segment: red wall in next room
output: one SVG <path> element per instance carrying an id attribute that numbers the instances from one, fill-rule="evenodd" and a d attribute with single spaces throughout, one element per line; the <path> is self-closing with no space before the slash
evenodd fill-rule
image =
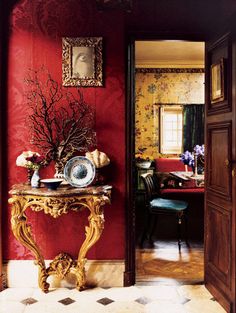
<path id="1" fill-rule="evenodd" d="M 111 160 L 111 163 L 106 170 L 109 181 L 114 187 L 112 194 L 112 204 L 105 207 L 105 227 L 102 237 L 89 253 L 88 258 L 93 259 L 124 259 L 124 204 L 125 182 L 125 113 L 124 40 L 123 13 L 119 11 L 109 12 L 98 12 L 94 1 L 78 0 L 59 1 L 55 0 L 25 0 L 19 2 L 12 11 L 9 44 L 8 85 L 8 178 L 9 190 L 12 184 L 26 181 L 26 170 L 15 165 L 16 158 L 22 151 L 34 149 L 29 143 L 29 130 L 25 122 L 28 114 L 28 109 L 24 97 L 27 88 L 23 81 L 29 68 L 39 69 L 43 64 L 58 82 L 62 82 L 62 37 L 103 37 L 104 43 L 103 55 L 105 87 L 89 88 L 80 88 L 86 102 L 94 107 L 96 115 L 96 128 L 98 149 L 107 153 Z M 51 259 L 60 252 L 65 251 L 76 257 L 79 247 L 84 235 L 84 224 L 86 220 L 86 211 L 79 213 L 71 213 L 55 219 L 42 213 L 28 213 L 39 245 L 46 259 Z M 8 221 L 4 226 L 4 259 L 33 259 L 32 254 L 13 237 L 10 227 L 10 208 L 4 208 L 4 220 Z M 52 166 L 41 171 L 41 177 L 50 177 L 55 173 Z M 75 88 L 67 87 L 73 92 Z"/>

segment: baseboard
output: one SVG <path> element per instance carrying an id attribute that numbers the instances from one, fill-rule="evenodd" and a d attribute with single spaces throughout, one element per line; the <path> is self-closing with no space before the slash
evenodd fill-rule
<path id="1" fill-rule="evenodd" d="M 123 284 L 125 265 L 123 260 L 88 260 L 85 267 L 86 271 L 86 284 L 90 286 L 109 287 L 119 287 L 123 286 Z M 33 260 L 10 260 L 3 263 L 3 272 L 5 283 L 5 287 L 32 287 L 38 287 L 38 270 Z M 55 276 L 50 276 L 47 281 L 50 283 L 50 287 L 75 287 L 75 277 L 73 274 L 69 274 L 64 280 L 60 280 Z M 45 260 L 46 266 L 48 266 L 51 261 L 49 260 Z"/>

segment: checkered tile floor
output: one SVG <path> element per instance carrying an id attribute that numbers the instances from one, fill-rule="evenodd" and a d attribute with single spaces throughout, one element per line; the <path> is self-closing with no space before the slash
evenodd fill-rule
<path id="1" fill-rule="evenodd" d="M 0 313 L 64 313 L 68 312 L 73 313 L 197 313 L 201 312 L 206 313 L 226 313 L 209 292 L 201 285 L 191 285 L 175 286 L 159 285 L 157 286 L 135 286 L 123 288 L 100 288 L 88 289 L 80 292 L 75 289 L 71 289 L 63 288 L 51 290 L 48 294 L 44 294 L 40 289 L 27 288 L 10 288 L 6 289 L 0 293 Z"/>

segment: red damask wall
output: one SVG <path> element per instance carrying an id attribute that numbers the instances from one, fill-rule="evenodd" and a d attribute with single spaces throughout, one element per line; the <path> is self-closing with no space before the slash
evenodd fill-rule
<path id="1" fill-rule="evenodd" d="M 16 167 L 15 162 L 17 156 L 24 150 L 30 149 L 29 140 L 29 131 L 25 122 L 28 112 L 24 95 L 26 86 L 23 81 L 29 68 L 37 69 L 44 65 L 58 82 L 61 82 L 62 74 L 61 61 L 61 37 L 102 36 L 104 41 L 104 72 L 105 86 L 96 88 L 80 88 L 86 101 L 94 107 L 96 114 L 96 126 L 98 149 L 107 153 L 111 160 L 111 165 L 105 169 L 110 182 L 114 187 L 111 205 L 105 208 L 105 229 L 100 240 L 91 250 L 88 256 L 93 259 L 123 259 L 125 247 L 124 226 L 125 202 L 125 83 L 126 35 L 140 31 L 145 37 L 145 31 L 154 34 L 162 34 L 165 40 L 171 32 L 176 39 L 175 34 L 195 34 L 206 39 L 219 28 L 224 16 L 228 15 L 235 6 L 234 1 L 230 0 L 219 1 L 211 0 L 206 1 L 186 0 L 173 1 L 169 0 L 133 0 L 133 7 L 131 12 L 126 12 L 119 10 L 98 11 L 94 0 L 6 0 L 7 5 L 17 2 L 10 16 L 9 46 L 8 57 L 8 70 L 7 133 L 5 153 L 7 160 L 7 182 L 6 191 L 12 184 L 25 181 L 27 172 L 22 168 Z M 82 240 L 83 226 L 86 220 L 85 211 L 81 214 L 72 213 L 55 220 L 41 213 L 31 213 L 32 225 L 43 253 L 47 259 L 52 259 L 60 251 L 65 251 L 75 256 Z M 15 240 L 10 229 L 10 210 L 4 200 L 5 205 L 3 209 L 4 231 L 3 249 L 4 259 L 32 259 L 32 255 Z M 41 172 L 41 176 L 48 177 L 53 176 L 54 170 L 52 166 Z"/>
<path id="2" fill-rule="evenodd" d="M 105 229 L 100 240 L 91 250 L 88 256 L 92 259 L 124 259 L 124 204 L 125 182 L 125 115 L 124 38 L 123 15 L 122 11 L 106 12 L 99 12 L 96 7 L 95 1 L 77 0 L 60 1 L 56 0 L 25 0 L 19 2 L 12 11 L 9 44 L 8 84 L 8 165 L 8 189 L 12 184 L 26 181 L 26 170 L 15 165 L 16 158 L 22 151 L 33 149 L 29 144 L 29 131 L 26 124 L 26 119 L 28 112 L 24 96 L 26 86 L 23 81 L 29 68 L 37 69 L 44 65 L 56 80 L 61 83 L 62 77 L 62 48 L 61 37 L 69 37 L 102 36 L 104 41 L 104 74 L 105 86 L 94 88 L 81 88 L 85 101 L 95 107 L 96 117 L 96 126 L 98 149 L 107 153 L 112 162 L 106 170 L 109 181 L 114 187 L 111 205 L 105 207 Z M 66 251 L 75 257 L 84 235 L 84 224 L 86 220 L 86 210 L 81 214 L 72 213 L 55 220 L 41 213 L 30 213 L 30 219 L 39 244 L 46 259 L 51 259 L 61 251 Z M 15 240 L 10 229 L 10 207 L 4 211 L 4 220 L 8 221 L 4 226 L 4 259 L 29 259 L 33 258 L 30 252 Z M 41 171 L 41 177 L 50 177 L 55 173 L 52 166 Z"/>

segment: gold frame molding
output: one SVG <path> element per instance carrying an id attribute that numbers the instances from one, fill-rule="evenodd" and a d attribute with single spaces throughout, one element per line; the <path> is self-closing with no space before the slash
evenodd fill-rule
<path id="1" fill-rule="evenodd" d="M 103 80 L 102 65 L 103 67 L 102 50 L 103 43 L 102 37 L 63 37 L 62 40 L 62 80 L 63 86 L 95 87 L 103 86 Z"/>
<path id="2" fill-rule="evenodd" d="M 220 102 L 225 100 L 225 62 L 224 58 L 221 58 L 220 61 L 211 65 L 210 76 L 210 95 L 211 103 L 215 103 Z"/>
<path id="3" fill-rule="evenodd" d="M 148 68 L 138 67 L 140 68 L 135 68 L 135 73 L 145 73 L 143 74 L 152 73 L 188 73 L 204 73 L 205 71 L 205 69 L 203 68 Z"/>

